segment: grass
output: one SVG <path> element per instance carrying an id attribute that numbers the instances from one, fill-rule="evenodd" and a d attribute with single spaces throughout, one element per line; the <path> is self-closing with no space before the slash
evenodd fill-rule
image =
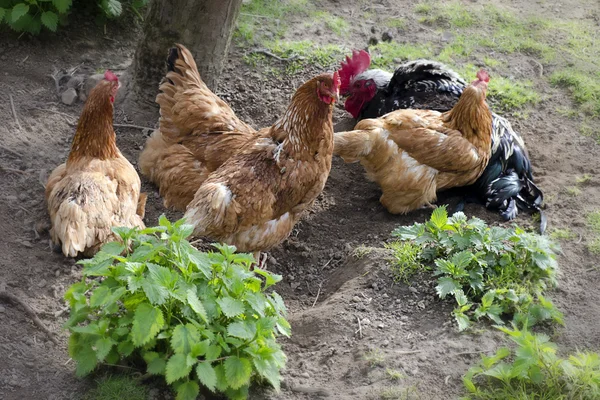
<path id="1" fill-rule="evenodd" d="M 591 122 L 587 121 L 582 123 L 579 129 L 579 132 L 584 136 L 592 138 L 598 144 L 600 144 L 600 131 L 590 125 Z M 597 119 L 595 122 L 598 123 Z"/>
<path id="2" fill-rule="evenodd" d="M 592 179 L 592 175 L 587 173 L 579 177 L 578 175 L 576 178 L 576 183 L 579 184 L 588 184 Z"/>
<path id="3" fill-rule="evenodd" d="M 404 19 L 396 18 L 391 18 L 384 21 L 384 25 L 389 28 L 403 29 L 406 25 L 406 21 Z"/>
<path id="4" fill-rule="evenodd" d="M 383 365 L 384 361 L 385 361 L 385 357 L 383 353 L 380 349 L 376 348 L 366 352 L 363 357 L 365 361 L 369 364 L 370 367 L 375 367 Z"/>
<path id="5" fill-rule="evenodd" d="M 554 72 L 550 77 L 550 81 L 553 85 L 568 88 L 575 102 L 583 112 L 594 117 L 600 117 L 600 73 L 595 74 L 584 73 L 571 68 Z"/>
<path id="6" fill-rule="evenodd" d="M 316 18 L 317 22 L 323 22 L 327 28 L 339 36 L 343 36 L 345 34 L 349 31 L 349 24 L 342 18 L 332 15 L 328 12 L 319 11 L 315 13 L 314 17 Z"/>
<path id="7" fill-rule="evenodd" d="M 392 41 L 393 42 L 381 42 L 369 48 L 372 59 L 371 68 L 379 68 L 393 71 L 400 62 L 422 58 L 430 58 L 434 55 L 431 46 L 416 44 L 405 44 Z"/>
<path id="8" fill-rule="evenodd" d="M 387 368 L 386 371 L 386 373 L 390 380 L 395 381 L 397 381 L 403 378 L 404 378 L 404 376 L 400 371 L 393 369 Z"/>
<path id="9" fill-rule="evenodd" d="M 394 242 L 385 245 L 385 247 L 391 250 L 393 255 L 393 261 L 390 267 L 394 275 L 394 280 L 397 282 L 402 281 L 400 282 L 408 283 L 410 278 L 420 271 L 428 270 L 431 269 L 423 265 L 420 261 L 421 247 L 411 242 L 394 241 Z"/>
<path id="10" fill-rule="evenodd" d="M 565 189 L 566 193 L 570 195 L 571 196 L 576 197 L 582 194 L 582 190 L 575 186 L 570 186 L 572 187 L 566 187 Z"/>
<path id="11" fill-rule="evenodd" d="M 357 259 L 361 259 L 365 256 L 373 252 L 374 248 L 363 245 L 360 245 L 354 249 L 352 255 Z"/>
<path id="12" fill-rule="evenodd" d="M 115 376 L 109 375 L 98 380 L 95 388 L 90 390 L 83 396 L 83 400 L 113 400 L 117 399 L 136 400 L 147 400 L 147 389 L 136 380 L 125 375 L 119 375 Z"/>
<path id="13" fill-rule="evenodd" d="M 568 228 L 556 228 L 551 232 L 550 237 L 554 240 L 572 240 L 578 237 L 577 236 L 573 231 L 572 231 Z"/>
<path id="14" fill-rule="evenodd" d="M 589 213 L 587 219 L 587 224 L 593 233 L 593 236 L 588 244 L 588 249 L 591 253 L 596 254 L 600 254 L 600 210 Z"/>

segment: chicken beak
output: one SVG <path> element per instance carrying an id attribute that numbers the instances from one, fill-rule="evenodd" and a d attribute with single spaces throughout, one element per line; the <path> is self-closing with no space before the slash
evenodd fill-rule
<path id="1" fill-rule="evenodd" d="M 331 97 L 332 101 L 332 103 L 340 101 L 339 100 L 339 92 L 337 89 L 336 91 L 332 93 Z"/>

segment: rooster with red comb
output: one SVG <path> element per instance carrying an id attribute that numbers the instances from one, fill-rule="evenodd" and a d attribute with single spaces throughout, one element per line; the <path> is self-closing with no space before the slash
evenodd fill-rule
<path id="1" fill-rule="evenodd" d="M 367 51 L 356 51 L 341 64 L 340 75 L 341 82 L 340 95 L 347 96 L 344 107 L 355 119 L 376 118 L 398 109 L 413 109 L 434 110 L 442 112 L 448 111 L 457 103 L 466 85 L 465 79 L 442 63 L 429 60 L 415 60 L 400 65 L 393 74 L 379 69 L 369 69 L 371 58 Z M 540 212 L 541 218 L 540 231 L 545 232 L 546 220 L 541 210 L 543 199 L 543 193 L 534 183 L 531 164 L 523 139 L 512 127 L 508 120 L 492 112 L 492 129 L 491 156 L 487 168 L 476 182 L 470 186 L 464 188 L 465 201 L 483 203 L 490 209 L 498 210 L 505 220 L 510 220 L 516 217 L 519 209 L 531 212 Z M 464 201 L 459 204 L 459 210 L 464 206 Z"/>

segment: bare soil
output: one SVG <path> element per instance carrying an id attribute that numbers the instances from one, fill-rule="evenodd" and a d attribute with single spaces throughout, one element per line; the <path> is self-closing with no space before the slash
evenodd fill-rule
<path id="1" fill-rule="evenodd" d="M 436 299 L 432 277 L 419 275 L 408 285 L 393 282 L 384 250 L 355 251 L 360 246 L 381 248 L 395 226 L 425 221 L 429 212 L 415 212 L 405 216 L 390 215 L 379 203 L 380 190 L 365 179 L 362 167 L 335 159 L 327 186 L 311 213 L 298 225 L 288 240 L 270 252 L 269 269 L 283 275 L 284 279 L 276 288 L 288 305 L 294 336 L 282 342 L 289 360 L 281 393 L 257 389 L 251 398 L 288 399 L 361 399 L 380 398 L 389 387 L 401 388 L 408 398 L 435 399 L 457 398 L 462 392 L 461 376 L 482 354 L 494 351 L 505 339 L 492 329 L 460 335 L 449 315 L 453 304 Z M 121 73 L 131 61 L 139 30 L 134 24 L 110 27 L 107 33 L 89 22 L 74 23 L 57 35 L 44 35 L 35 39 L 3 33 L 0 43 L 0 167 L 0 233 L 0 288 L 24 299 L 60 341 L 55 346 L 20 307 L 0 301 L 0 399 L 78 399 L 94 382 L 94 378 L 77 379 L 67 351 L 68 334 L 60 328 L 67 317 L 62 296 L 66 288 L 81 277 L 79 265 L 51 251 L 48 235 L 42 229 L 48 225 L 43 193 L 46 175 L 66 158 L 82 102 L 69 106 L 62 104 L 51 75 L 55 70 L 79 67 L 77 74 L 88 75 L 108 67 Z M 550 87 L 528 55 L 494 55 L 510 63 L 507 74 L 532 80 L 543 98 L 526 119 L 512 120 L 527 142 L 536 178 L 545 193 L 549 228 L 570 228 L 579 238 L 562 244 L 560 287 L 549 295 L 566 315 L 566 326 L 555 329 L 554 338 L 564 351 L 600 349 L 600 303 L 598 258 L 587 251 L 590 234 L 585 225 L 586 214 L 600 208 L 599 147 L 593 141 L 578 134 L 578 121 L 556 114 L 557 107 L 572 106 L 565 91 Z M 321 70 L 315 65 L 291 77 L 277 79 L 247 65 L 241 59 L 246 50 L 233 44 L 218 91 L 242 118 L 256 127 L 268 126 L 283 112 L 296 86 Z M 287 36 L 323 43 L 338 43 L 353 48 L 364 48 L 385 15 L 403 16 L 408 23 L 395 40 L 406 42 L 441 41 L 436 33 L 419 25 L 413 12 L 413 0 L 368 2 L 358 0 L 320 1 L 317 7 L 346 19 L 353 26 L 352 33 L 341 39 L 317 27 L 307 28 L 300 23 L 292 24 Z M 497 3 L 521 13 L 576 20 L 585 17 L 597 4 L 568 0 L 563 2 L 514 0 Z M 139 129 L 117 128 L 118 147 L 135 164 L 148 132 Z M 164 210 L 156 189 L 143 180 L 143 190 L 150 192 L 145 221 L 152 226 Z M 139 121 L 135 111 L 116 108 L 115 122 L 155 127 L 156 119 Z M 575 176 L 587 173 L 593 177 L 578 196 L 569 196 L 564 189 L 575 184 Z M 499 216 L 469 204 L 464 212 L 500 225 Z M 349 129 L 354 122 L 339 108 L 335 114 L 336 130 Z M 152 384 L 152 398 L 169 398 L 160 384 Z M 453 207 L 459 198 L 447 193 L 438 200 Z M 399 370 L 403 376 L 398 382 L 391 382 L 387 369 Z M 534 226 L 526 214 L 516 221 L 521 225 Z M 544 65 L 544 74 L 550 74 L 554 66 Z M 372 11 L 369 21 L 360 16 L 366 11 Z M 171 219 L 181 216 L 177 213 L 166 212 Z"/>

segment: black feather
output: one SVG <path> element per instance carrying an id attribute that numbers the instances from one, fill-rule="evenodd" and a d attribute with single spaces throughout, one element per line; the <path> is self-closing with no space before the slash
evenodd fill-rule
<path id="1" fill-rule="evenodd" d="M 169 49 L 169 52 L 166 63 L 167 63 L 167 69 L 170 73 L 170 71 L 175 71 L 175 66 L 176 62 L 179 57 L 179 53 L 178 48 L 174 47 Z"/>

